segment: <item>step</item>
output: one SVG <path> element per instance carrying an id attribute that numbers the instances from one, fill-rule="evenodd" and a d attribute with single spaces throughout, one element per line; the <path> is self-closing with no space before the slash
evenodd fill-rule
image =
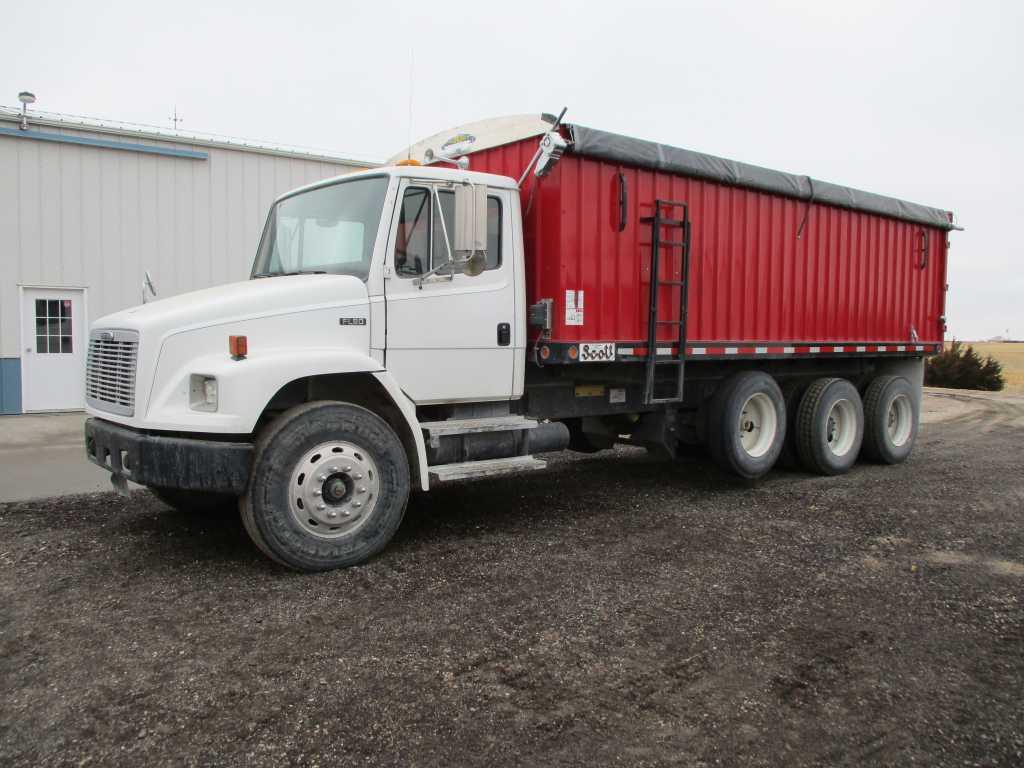
<path id="1" fill-rule="evenodd" d="M 465 462 L 432 466 L 428 468 L 430 480 L 434 482 L 447 482 L 457 480 L 494 476 L 546 468 L 546 461 L 530 456 L 517 456 L 508 458 Z"/>
<path id="2" fill-rule="evenodd" d="M 661 226 L 682 227 L 686 224 L 686 221 L 682 220 L 658 217 L 656 221 L 654 217 L 649 216 L 645 217 L 641 217 L 640 222 L 643 223 L 654 223 L 655 221 Z"/>
<path id="3" fill-rule="evenodd" d="M 456 419 L 420 423 L 421 428 L 429 433 L 431 437 L 460 434 L 522 430 L 536 428 L 538 421 L 526 418 L 520 415 L 504 415 L 506 416 Z"/>

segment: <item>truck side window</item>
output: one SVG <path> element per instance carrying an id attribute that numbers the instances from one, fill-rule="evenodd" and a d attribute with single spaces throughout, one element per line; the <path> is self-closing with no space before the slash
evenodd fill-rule
<path id="1" fill-rule="evenodd" d="M 430 194 L 426 188 L 407 188 L 403 198 L 400 215 L 395 252 L 395 271 L 400 276 L 419 276 L 429 270 L 430 258 L 430 217 L 431 213 Z"/>
<path id="2" fill-rule="evenodd" d="M 439 212 L 430 191 L 420 187 L 410 187 L 405 191 L 400 212 L 395 252 L 395 269 L 398 276 L 411 277 L 421 275 L 435 267 L 444 265 L 448 259 L 448 248 L 445 242 L 445 229 L 439 220 L 442 214 L 450 242 L 454 235 L 454 193 L 449 190 L 439 190 L 438 195 L 442 206 Z M 495 269 L 501 266 L 502 228 L 502 206 L 498 197 L 488 197 L 488 235 L 487 270 Z M 446 274 L 448 270 L 442 269 L 438 274 Z"/>
<path id="3" fill-rule="evenodd" d="M 432 267 L 443 266 L 448 260 L 448 249 L 445 242 L 445 230 L 442 226 L 437 211 L 434 211 L 433 234 Z M 453 191 L 440 190 L 439 197 L 450 244 L 454 238 L 455 222 L 454 210 L 455 206 Z M 448 269 L 439 270 L 439 274 L 448 274 Z M 453 250 L 452 257 L 456 258 Z"/>
<path id="4" fill-rule="evenodd" d="M 500 267 L 501 263 L 502 229 L 502 207 L 499 197 L 487 197 L 487 214 L 488 218 L 487 233 L 487 250 L 486 269 L 490 270 Z"/>

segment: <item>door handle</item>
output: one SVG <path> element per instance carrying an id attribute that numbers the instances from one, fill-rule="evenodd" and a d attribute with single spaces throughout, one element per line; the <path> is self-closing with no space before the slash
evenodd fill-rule
<path id="1" fill-rule="evenodd" d="M 509 346 L 511 341 L 510 324 L 508 323 L 499 323 L 497 326 L 497 342 L 498 346 Z"/>

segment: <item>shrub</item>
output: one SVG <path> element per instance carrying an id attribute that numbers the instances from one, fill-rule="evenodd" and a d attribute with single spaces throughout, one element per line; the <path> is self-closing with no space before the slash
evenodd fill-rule
<path id="1" fill-rule="evenodd" d="M 1002 390 L 1005 384 L 1001 364 L 989 355 L 984 359 L 969 345 L 965 347 L 961 342 L 954 340 L 951 345 L 942 352 L 930 358 L 926 363 L 924 384 L 929 386 L 994 391 Z"/>

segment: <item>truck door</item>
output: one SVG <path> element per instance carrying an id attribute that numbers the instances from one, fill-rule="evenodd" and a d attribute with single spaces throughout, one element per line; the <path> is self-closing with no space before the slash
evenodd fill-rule
<path id="1" fill-rule="evenodd" d="M 509 191 L 491 189 L 488 196 L 488 246 L 486 271 L 475 277 L 444 271 L 418 285 L 415 279 L 449 258 L 441 218 L 443 214 L 449 238 L 454 234 L 454 192 L 448 185 L 434 183 L 403 180 L 390 237 L 385 273 L 386 317 L 386 343 L 385 364 L 400 386 L 418 404 L 509 399 L 513 394 L 514 360 L 512 333 L 516 323 Z"/>

